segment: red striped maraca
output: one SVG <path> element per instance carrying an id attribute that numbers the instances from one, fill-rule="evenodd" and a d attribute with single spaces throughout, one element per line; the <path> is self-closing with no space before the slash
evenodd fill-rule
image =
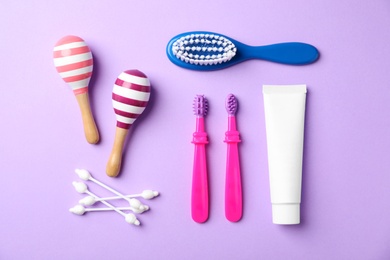
<path id="1" fill-rule="evenodd" d="M 137 118 L 144 110 L 149 101 L 150 93 L 150 89 L 151 89 L 149 80 L 145 74 L 137 70 L 128 70 L 121 73 L 114 84 L 112 96 L 113 107 L 115 112 L 117 121 L 115 138 L 113 147 L 106 169 L 107 176 L 116 177 L 119 173 L 121 165 L 123 147 L 128 130 Z"/>
<path id="2" fill-rule="evenodd" d="M 80 106 L 86 139 L 89 143 L 94 144 L 99 141 L 99 134 L 90 107 L 88 93 L 88 85 L 92 74 L 93 66 L 93 59 L 91 51 L 82 38 L 75 36 L 66 36 L 59 40 L 54 47 L 53 53 L 54 63 L 58 72 L 63 79 L 72 89 Z"/>

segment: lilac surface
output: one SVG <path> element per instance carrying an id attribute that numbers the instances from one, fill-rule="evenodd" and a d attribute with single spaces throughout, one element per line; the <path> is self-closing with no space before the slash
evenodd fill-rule
<path id="1" fill-rule="evenodd" d="M 0 163 L 2 171 L 0 178 L 1 231 L 0 259 L 302 259 L 390 259 L 390 116 L 390 47 L 390 2 L 385 0 L 371 1 L 270 1 L 185 1 L 49 1 L 3 1 L 0 5 L 1 94 Z M 271 224 L 271 209 L 268 180 L 262 88 L 262 84 L 301 84 L 308 84 L 302 203 L 302 224 L 295 226 L 279 226 Z M 298 67 L 275 64 L 263 61 L 249 61 L 221 71 L 201 72 L 185 70 L 171 64 L 165 54 L 165 47 L 170 38 L 180 33 L 194 30 L 207 30 L 221 33 L 253 46 L 288 41 L 301 41 L 315 45 L 321 53 L 320 60 L 313 65 Z M 94 54 L 95 66 L 90 91 L 92 107 L 101 136 L 99 145 L 89 145 L 84 139 L 77 103 L 70 89 L 57 74 L 52 61 L 52 48 L 57 40 L 70 33 L 85 39 Z M 106 177 L 104 171 L 113 141 L 116 121 L 111 102 L 111 92 L 114 81 L 122 71 L 135 68 L 143 71 L 151 80 L 153 91 L 147 112 L 138 119 L 128 139 L 121 176 L 116 179 Z M 139 216 L 142 227 L 130 226 L 116 213 L 88 213 L 81 217 L 68 212 L 83 196 L 74 191 L 71 182 L 78 179 L 73 171 L 76 167 L 89 169 L 93 176 L 125 193 L 135 193 L 145 189 L 155 189 L 161 192 L 161 196 L 149 202 L 152 211 Z M 208 147 L 210 197 L 210 218 L 206 224 L 195 224 L 190 218 L 190 194 L 193 154 L 192 135 L 195 125 L 195 118 L 192 113 L 192 99 L 197 94 L 205 94 L 211 104 L 206 122 L 210 143 Z M 244 215 L 239 223 L 230 223 L 224 217 L 224 184 L 226 145 L 223 141 L 227 125 L 227 114 L 223 103 L 228 93 L 233 93 L 239 100 L 237 121 L 242 141 L 240 146 L 244 200 Z M 108 194 L 88 183 L 92 191 L 104 195 Z"/>

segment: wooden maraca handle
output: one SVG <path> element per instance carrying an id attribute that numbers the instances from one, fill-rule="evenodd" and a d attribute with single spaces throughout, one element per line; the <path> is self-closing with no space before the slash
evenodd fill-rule
<path id="1" fill-rule="evenodd" d="M 108 161 L 106 168 L 106 174 L 111 177 L 115 177 L 118 176 L 121 166 L 122 156 L 122 152 L 125 141 L 128 131 L 128 129 L 117 127 L 116 130 L 115 138 L 113 148 Z"/>
<path id="2" fill-rule="evenodd" d="M 78 102 L 80 109 L 82 117 L 82 119 L 84 127 L 85 136 L 89 144 L 96 144 L 99 140 L 99 133 L 96 126 L 91 110 L 89 101 L 88 92 L 76 95 L 76 98 Z"/>

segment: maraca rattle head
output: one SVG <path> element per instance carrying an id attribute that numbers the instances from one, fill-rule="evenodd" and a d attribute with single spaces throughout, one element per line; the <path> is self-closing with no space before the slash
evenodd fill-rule
<path id="1" fill-rule="evenodd" d="M 114 144 L 106 169 L 107 176 L 116 177 L 119 173 L 121 163 L 123 146 L 129 128 L 143 111 L 144 111 L 148 103 L 150 96 L 150 91 L 151 89 L 149 80 L 145 74 L 138 70 L 128 70 L 121 73 L 115 82 L 112 94 L 112 100 L 113 106 L 116 116 L 117 122 L 116 126 L 117 126 Z"/>
<path id="2" fill-rule="evenodd" d="M 73 36 L 69 35 L 71 36 L 66 36 L 60 39 L 56 44 L 53 51 L 53 57 L 55 66 L 57 71 L 65 82 L 68 83 L 71 88 L 76 95 L 84 93 L 88 91 L 88 85 L 92 74 L 93 66 L 93 59 L 92 54 L 89 48 L 84 40 L 77 36 Z"/>
<path id="3" fill-rule="evenodd" d="M 79 104 L 82 115 L 85 135 L 88 142 L 94 144 L 99 141 L 99 135 L 90 107 L 88 93 L 88 85 L 92 74 L 93 66 L 93 59 L 91 51 L 83 39 L 77 36 L 65 36 L 56 43 L 53 52 L 54 63 L 57 71 L 65 82 L 70 86 L 74 93 Z"/>
<path id="4" fill-rule="evenodd" d="M 141 113 L 143 112 L 147 105 L 149 100 L 150 94 L 150 84 L 149 80 L 145 74 L 140 71 L 136 70 L 128 70 L 123 72 L 122 72 L 116 80 L 113 89 L 112 98 L 112 102 L 114 110 L 116 115 L 117 123 L 117 127 L 125 129 L 129 129 L 130 127 Z"/>

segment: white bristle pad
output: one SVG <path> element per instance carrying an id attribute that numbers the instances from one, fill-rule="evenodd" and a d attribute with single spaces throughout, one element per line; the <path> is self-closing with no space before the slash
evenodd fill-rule
<path id="1" fill-rule="evenodd" d="M 116 114 L 117 123 L 117 127 L 128 129 L 133 123 L 139 115 L 143 112 L 147 105 L 150 97 L 150 91 L 151 89 L 149 80 L 145 74 L 140 71 L 136 70 L 128 70 L 121 73 L 117 79 L 114 85 L 112 96 L 113 107 Z"/>
<path id="2" fill-rule="evenodd" d="M 228 39 L 224 37 L 218 35 L 212 34 L 203 34 L 193 34 L 182 37 L 175 41 L 172 46 L 172 51 L 176 58 L 181 60 L 187 63 L 193 64 L 206 65 L 212 65 L 221 63 L 226 62 L 232 59 L 236 54 L 237 50 L 234 44 Z"/>

